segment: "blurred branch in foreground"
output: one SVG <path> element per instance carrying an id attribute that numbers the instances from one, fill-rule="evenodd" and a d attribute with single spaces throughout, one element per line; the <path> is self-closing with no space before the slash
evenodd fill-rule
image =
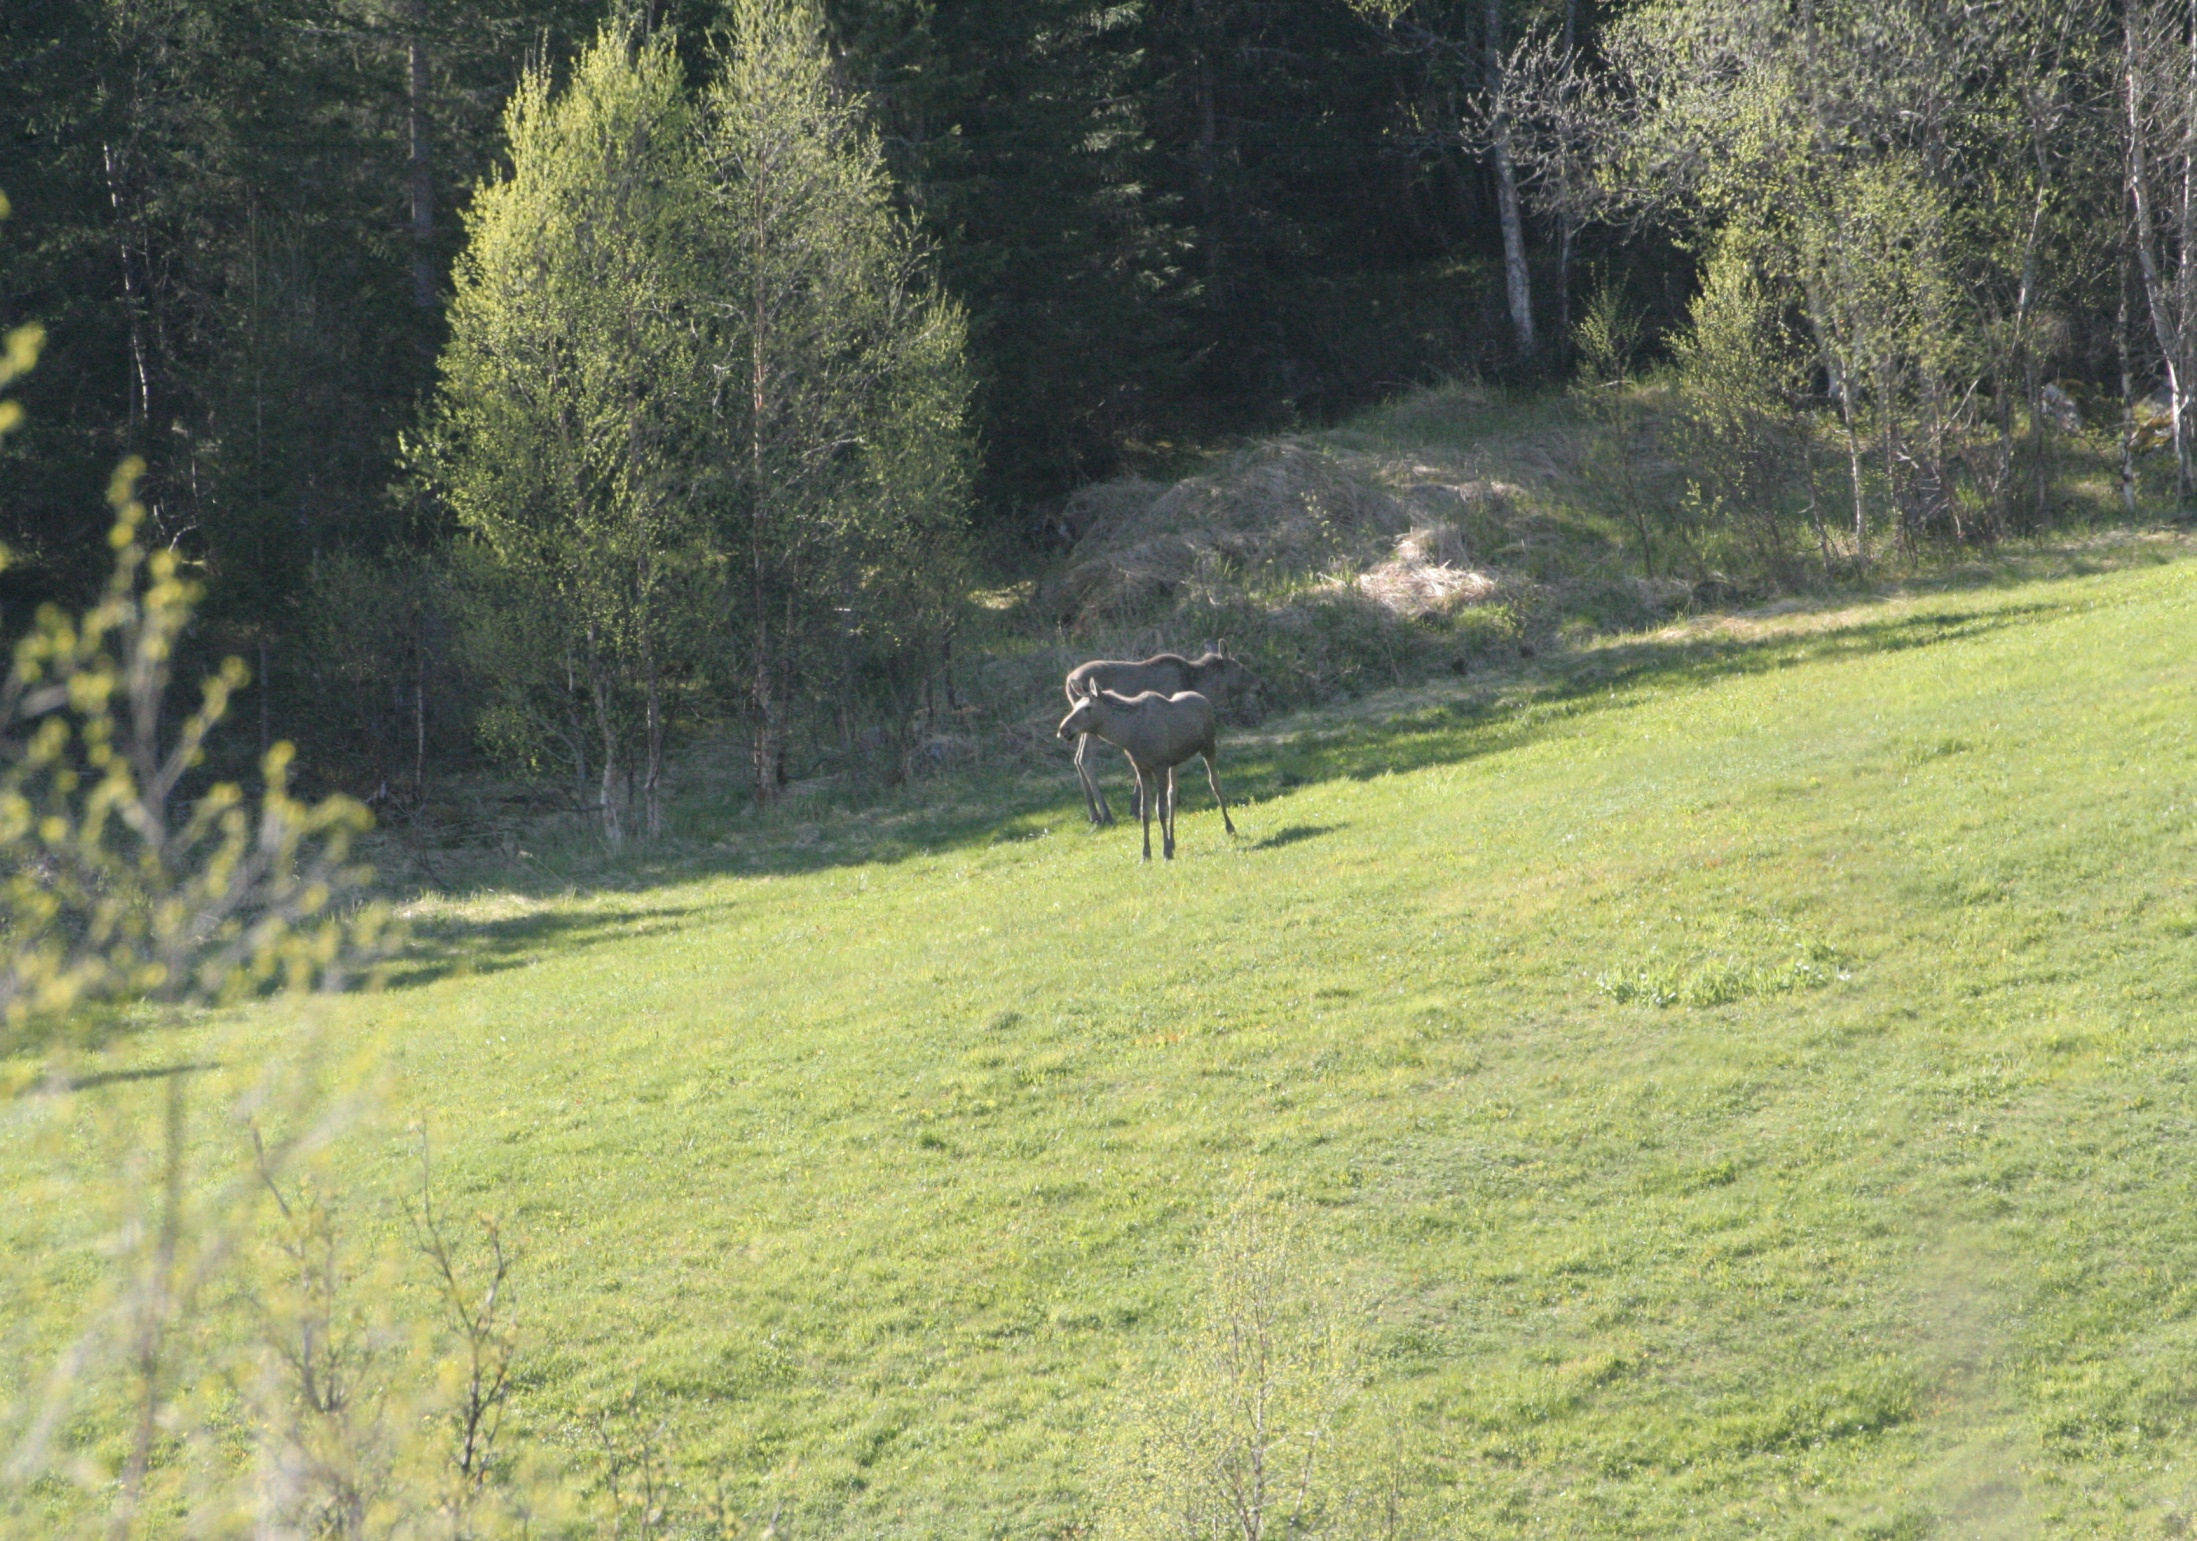
<path id="1" fill-rule="evenodd" d="M 110 999 L 225 1000 L 278 980 L 289 987 L 339 988 L 352 973 L 384 955 L 392 938 L 386 905 L 346 905 L 371 876 L 348 860 L 352 839 L 371 824 L 363 805 L 339 795 L 308 806 L 288 793 L 291 747 L 277 743 L 262 761 L 265 783 L 255 808 L 235 784 L 221 781 L 186 799 L 183 787 L 246 673 L 234 658 L 203 684 L 198 707 L 165 737 L 162 712 L 178 643 L 200 594 L 173 550 L 148 550 L 138 537 L 145 513 L 131 493 L 139 465 L 121 466 L 112 485 L 114 567 L 99 601 L 79 617 L 46 605 L 18 643 L 0 695 L 0 907 L 8 922 L 0 964 L 0 1014 L 11 1028 Z"/>

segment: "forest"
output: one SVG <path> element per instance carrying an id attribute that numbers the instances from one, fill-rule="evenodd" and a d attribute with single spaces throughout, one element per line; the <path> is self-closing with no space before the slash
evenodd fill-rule
<path id="1" fill-rule="evenodd" d="M 1566 398 L 1621 466 L 1653 460 L 1679 469 L 1607 510 L 1640 575 L 1824 581 L 2055 529 L 2113 502 L 2188 495 L 2197 321 L 2197 112 L 2191 16 L 2162 0 L 2096 6 L 1715 0 L 1027 0 L 833 0 L 757 64 L 754 17 L 718 0 L 21 0 L 0 19 L 0 184 L 14 209 L 0 254 L 0 323 L 43 342 L 0 473 L 10 603 L 86 597 L 102 573 L 103 487 L 134 456 L 150 535 L 202 575 L 207 596 L 188 648 L 242 658 L 255 678 L 238 709 L 333 784 L 416 800 L 438 769 L 489 765 L 564 787 L 617 837 L 652 828 L 665 757 L 700 730 L 744 736 L 762 801 L 796 769 L 880 740 L 903 767 L 977 586 L 1043 575 L 1080 533 L 1059 511 L 1074 490 L 1449 381 Z M 624 131 L 692 141 L 655 169 L 591 160 L 587 136 Z M 553 471 L 556 434 L 624 410 L 628 444 Z M 788 390 L 739 414 L 720 389 L 739 350 Z M 763 208 L 776 135 L 815 183 Z M 557 209 L 621 228 L 608 246 L 559 229 Z M 533 264 L 555 293 L 530 324 L 516 295 Z M 687 406 L 647 393 L 679 374 Z"/>

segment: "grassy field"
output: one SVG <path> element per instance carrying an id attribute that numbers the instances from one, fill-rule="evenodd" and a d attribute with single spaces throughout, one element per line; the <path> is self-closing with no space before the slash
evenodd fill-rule
<path id="1" fill-rule="evenodd" d="M 1224 750 L 1224 784 L 1249 799 L 1235 843 L 1187 786 L 1179 861 L 1139 865 L 1133 825 L 1086 833 L 1069 778 L 962 784 L 958 804 L 893 818 L 840 813 L 612 888 L 423 902 L 421 952 L 386 993 L 336 1007 L 331 1041 L 382 1064 L 379 1101 L 330 1161 L 360 1223 L 392 1235 L 422 1125 L 454 1204 L 492 1209 L 523 1244 L 524 1424 L 556 1440 L 582 1409 L 638 1388 L 694 1462 L 782 1475 L 805 1535 L 951 1537 L 1075 1535 L 1122 1391 L 1163 1363 L 1191 1305 L 1200 1232 L 1245 1178 L 1294 1199 L 1374 1301 L 1374 1376 L 1422 1436 L 1456 1536 L 2181 1535 L 2197 1505 L 2197 596 L 2189 565 L 2171 563 L 1679 626 L 1592 645 L 1563 660 L 1282 723 Z M 96 1143 L 25 1095 L 0 1125 L 0 1184 L 48 1200 L 0 1209 L 0 1249 L 60 1291 L 90 1272 L 91 1225 L 57 1198 Z M 270 1011 L 115 1038 L 95 1069 L 191 1066 L 205 1106 L 279 1023 Z M 0 1366 L 11 1389 L 60 1341 L 60 1304 L 0 1321 Z M 66 1117 L 151 1104 L 152 1076 L 78 1094 Z"/>

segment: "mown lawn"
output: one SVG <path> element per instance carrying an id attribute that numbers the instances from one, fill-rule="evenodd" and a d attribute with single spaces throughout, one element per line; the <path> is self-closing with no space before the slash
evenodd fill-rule
<path id="1" fill-rule="evenodd" d="M 1133 824 L 1087 834 L 1066 772 L 1047 790 L 964 788 L 960 836 L 880 847 L 858 818 L 823 821 L 769 865 L 562 898 L 492 896 L 428 906 L 424 960 L 385 994 L 338 1008 L 333 1042 L 379 1048 L 380 1100 L 330 1163 L 359 1223 L 392 1235 L 424 1126 L 453 1204 L 491 1209 L 523 1244 L 524 1426 L 560 1441 L 581 1409 L 639 1389 L 689 1458 L 747 1479 L 775 1468 L 810 1536 L 1004 1537 L 1076 1534 L 1112 1413 L 1186 1319 L 1200 1232 L 1244 1178 L 1295 1199 L 1377 1302 L 1375 1373 L 1423 1433 L 1458 1536 L 2167 1535 L 2197 1506 L 2197 733 L 2197 603 L 2190 566 L 2170 565 L 1621 638 L 1531 677 L 1454 687 L 1291 725 L 1229 751 L 1225 783 L 1254 797 L 1228 843 L 1201 787 L 1185 786 L 1181 860 L 1140 866 Z M 0 1247 L 56 1285 L 86 1276 L 87 1224 L 57 1197 L 97 1141 L 59 1137 L 50 1099 L 21 1097 L 0 1130 L 0 1181 L 35 1200 L 0 1210 Z M 267 1015 L 117 1038 L 108 1069 L 193 1064 L 208 1107 Z M 0 1354 L 17 1364 L 51 1354 L 60 1320 L 53 1302 L 0 1324 Z M 158 1097 L 153 1077 L 78 1094 L 69 1118 Z"/>

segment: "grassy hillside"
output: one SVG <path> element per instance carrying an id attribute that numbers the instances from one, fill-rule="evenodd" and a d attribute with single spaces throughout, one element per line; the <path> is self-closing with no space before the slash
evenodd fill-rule
<path id="1" fill-rule="evenodd" d="M 1297 1199 L 1376 1303 L 1376 1376 L 1421 1431 L 1457 1536 L 2178 1535 L 2197 1500 L 2197 1044 L 2190 1031 L 2197 986 L 2197 600 L 2187 564 L 2124 570 L 1682 625 L 1269 727 L 1224 748 L 1224 785 L 1250 798 L 1236 843 L 1188 787 L 1179 861 L 1139 865 L 1133 825 L 1087 834 L 1064 761 L 1048 779 L 966 780 L 921 821 L 837 814 L 614 889 L 422 905 L 423 956 L 386 994 L 336 1007 L 332 1042 L 379 1052 L 381 1100 L 329 1163 L 360 1225 L 394 1236 L 415 1121 L 430 1131 L 454 1202 L 494 1209 L 523 1244 L 524 1424 L 561 1442 L 582 1409 L 639 1387 L 695 1462 L 782 1475 L 807 1534 L 948 1537 L 1072 1535 L 1090 1519 L 1089 1479 L 1124 1390 L 1162 1363 L 1190 1308 L 1198 1235 L 1243 1177 Z M 0 1127 L 0 1183 L 39 1201 L 0 1208 L 0 1242 L 67 1293 L 96 1229 L 67 1199 L 97 1108 L 149 1105 L 165 1080 L 115 1078 L 65 1104 L 21 1095 Z M 115 1038 L 97 1070 L 187 1067 L 206 1109 L 276 1022 L 250 1015 Z M 60 1341 L 58 1300 L 0 1323 L 7 1387 Z"/>

